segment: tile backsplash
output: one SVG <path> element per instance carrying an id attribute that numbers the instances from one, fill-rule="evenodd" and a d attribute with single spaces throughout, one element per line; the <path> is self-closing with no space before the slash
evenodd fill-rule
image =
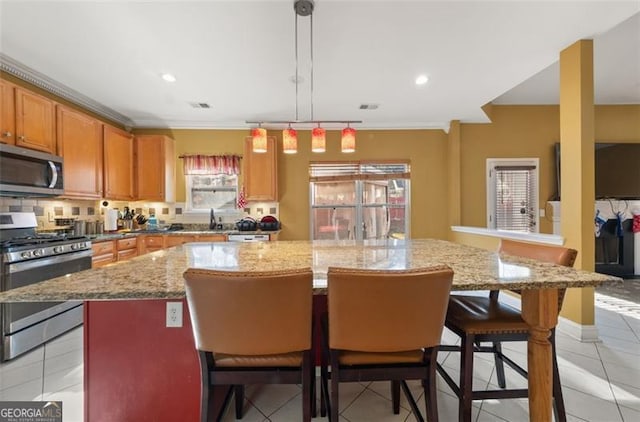
<path id="1" fill-rule="evenodd" d="M 168 225 L 173 223 L 208 224 L 210 216 L 208 212 L 200 213 L 187 212 L 185 202 L 169 203 L 134 201 L 88 200 L 58 199 L 12 198 L 0 197 L 0 212 L 35 212 L 40 230 L 51 230 L 55 228 L 55 218 L 72 218 L 91 221 L 103 220 L 104 209 L 117 209 L 121 211 L 127 206 L 138 214 L 148 216 L 154 214 L 158 219 L 160 225 Z M 217 220 L 221 219 L 223 224 L 233 223 L 243 217 L 250 216 L 258 220 L 266 215 L 272 215 L 279 218 L 279 206 L 277 202 L 266 202 L 264 203 L 249 203 L 244 210 L 222 210 L 214 212 Z"/>

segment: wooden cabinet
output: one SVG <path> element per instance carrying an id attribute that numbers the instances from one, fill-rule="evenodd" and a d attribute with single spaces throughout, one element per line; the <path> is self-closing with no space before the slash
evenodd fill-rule
<path id="1" fill-rule="evenodd" d="M 224 234 L 214 234 L 212 235 L 198 235 L 196 239 L 196 241 L 201 242 L 224 242 L 227 240 L 227 236 Z"/>
<path id="2" fill-rule="evenodd" d="M 117 260 L 120 261 L 126 260 L 138 256 L 137 243 L 137 238 L 132 236 L 131 238 L 119 239 L 116 241 L 117 251 Z"/>
<path id="3" fill-rule="evenodd" d="M 161 235 L 143 235 L 139 237 L 139 254 L 143 254 L 160 250 L 164 248 L 164 237 Z"/>
<path id="4" fill-rule="evenodd" d="M 53 154 L 56 154 L 56 146 L 54 126 L 55 118 L 55 111 L 54 102 L 44 97 L 22 88 L 16 86 L 15 91 L 15 118 L 16 138 L 15 145 L 26 148 L 38 150 Z"/>
<path id="5" fill-rule="evenodd" d="M 137 187 L 137 199 L 142 200 L 165 202 L 175 202 L 175 172 L 176 162 L 174 140 L 166 136 L 156 135 L 142 135 L 135 138 L 136 173 Z"/>
<path id="6" fill-rule="evenodd" d="M 15 103 L 14 86 L 0 79 L 0 142 L 11 144 L 15 144 Z"/>
<path id="7" fill-rule="evenodd" d="M 92 258 L 92 268 L 97 268 L 116 261 L 116 257 L 115 250 L 116 252 L 115 243 L 112 239 L 107 241 L 97 242 L 92 243 L 92 249 L 93 253 Z"/>
<path id="8" fill-rule="evenodd" d="M 108 125 L 104 125 L 103 137 L 104 149 L 104 195 L 106 199 L 123 200 L 131 200 L 135 197 L 134 174 L 134 157 L 133 138 L 130 134 L 126 132 Z"/>
<path id="9" fill-rule="evenodd" d="M 196 235 L 187 235 L 183 236 L 173 235 L 167 235 L 164 243 L 164 247 L 167 248 L 187 243 L 196 241 Z"/>
<path id="10" fill-rule="evenodd" d="M 246 199 L 248 201 L 278 201 L 277 188 L 277 143 L 275 137 L 267 137 L 267 153 L 254 153 L 252 149 L 252 137 L 246 137 L 244 146 L 243 169 L 244 173 L 243 177 Z"/>
<path id="11" fill-rule="evenodd" d="M 103 161 L 102 122 L 64 106 L 57 105 L 57 140 L 58 152 L 64 159 L 64 196 L 71 197 L 90 198 L 97 199 L 103 197 Z"/>

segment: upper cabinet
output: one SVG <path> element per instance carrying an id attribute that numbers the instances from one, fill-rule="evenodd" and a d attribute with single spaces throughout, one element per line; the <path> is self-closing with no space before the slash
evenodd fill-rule
<path id="1" fill-rule="evenodd" d="M 175 175 L 176 162 L 174 140 L 166 136 L 156 135 L 141 135 L 135 137 L 135 144 L 137 191 L 137 199 L 143 200 L 165 202 L 175 202 Z"/>
<path id="2" fill-rule="evenodd" d="M 15 105 L 14 86 L 0 79 L 0 142 L 11 144 L 15 144 Z"/>
<path id="3" fill-rule="evenodd" d="M 69 197 L 92 198 L 101 198 L 103 194 L 103 159 L 102 122 L 65 106 L 57 105 L 57 138 L 58 152 L 64 159 L 64 195 Z"/>
<path id="4" fill-rule="evenodd" d="M 134 141 L 132 135 L 124 131 L 108 125 L 104 125 L 103 137 L 104 151 L 104 195 L 106 199 L 121 200 L 133 200 L 135 197 L 134 174 Z"/>
<path id="5" fill-rule="evenodd" d="M 267 142 L 267 153 L 254 153 L 252 146 L 252 137 L 246 137 L 244 147 L 243 168 L 244 176 L 243 176 L 246 199 L 248 201 L 278 201 L 277 188 L 277 143 L 275 137 L 268 137 Z"/>
<path id="6" fill-rule="evenodd" d="M 15 87 L 15 120 L 16 138 L 15 145 L 26 148 L 38 150 L 53 154 L 56 154 L 56 146 L 54 125 L 55 117 L 55 105 L 52 100 L 19 87 Z"/>

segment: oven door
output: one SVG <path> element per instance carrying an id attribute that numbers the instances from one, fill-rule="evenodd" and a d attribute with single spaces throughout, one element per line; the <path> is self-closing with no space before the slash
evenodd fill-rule
<path id="1" fill-rule="evenodd" d="M 3 291 L 34 284 L 45 280 L 91 268 L 91 249 L 67 254 L 15 263 L 4 264 L 1 290 Z M 9 335 L 75 307 L 81 305 L 82 301 L 69 301 L 67 302 L 36 302 L 10 303 L 2 305 L 2 335 Z"/>

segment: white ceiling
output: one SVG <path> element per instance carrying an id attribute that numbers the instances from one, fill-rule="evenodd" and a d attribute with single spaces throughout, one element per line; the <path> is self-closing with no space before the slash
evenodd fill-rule
<path id="1" fill-rule="evenodd" d="M 0 0 L 0 53 L 129 118 L 135 127 L 212 128 L 247 128 L 246 120 L 296 120 L 296 100 L 299 120 L 311 120 L 311 103 L 315 120 L 363 120 L 356 128 L 448 128 L 449 121 L 487 122 L 481 106 L 494 100 L 501 104 L 557 104 L 559 51 L 580 39 L 594 39 L 596 103 L 640 104 L 640 1 L 587 0 L 577 1 L 357 1 L 317 0 L 313 17 L 313 79 L 310 72 L 310 18 L 298 17 L 298 71 L 303 81 L 297 85 L 290 80 L 296 73 L 293 0 L 233 1 L 55 1 Z M 417 87 L 413 81 L 422 72 L 431 78 L 425 86 Z M 176 75 L 177 81 L 169 85 L 159 77 L 164 71 Z M 191 102 L 209 103 L 211 109 L 193 109 Z M 377 110 L 359 110 L 363 103 L 380 105 Z"/>

